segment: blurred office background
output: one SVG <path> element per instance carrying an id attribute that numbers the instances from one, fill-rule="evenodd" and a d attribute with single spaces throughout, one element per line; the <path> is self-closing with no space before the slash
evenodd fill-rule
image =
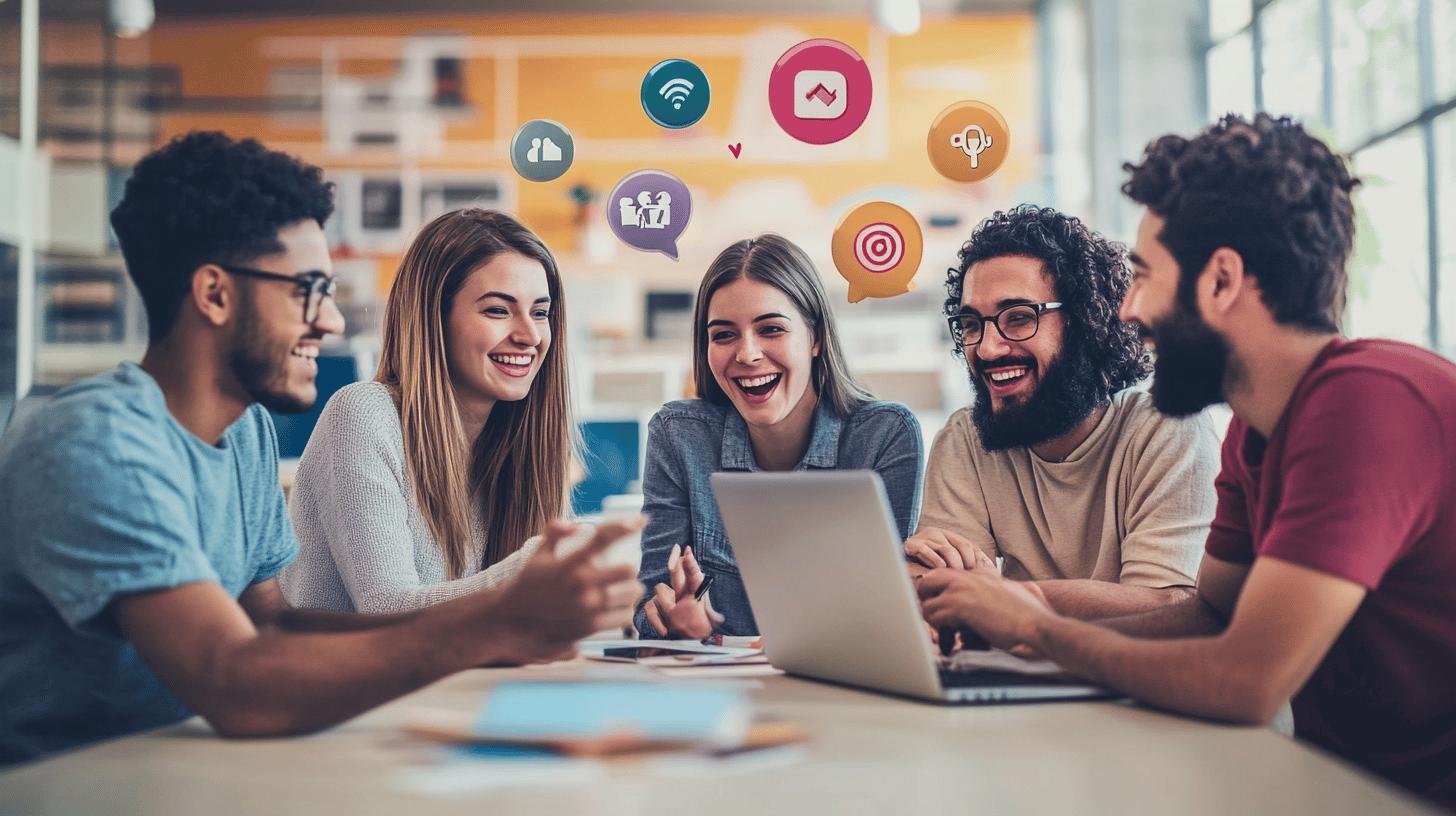
<path id="1" fill-rule="evenodd" d="M 1122 165 L 1159 133 L 1190 133 L 1225 111 L 1295 114 L 1350 155 L 1364 179 L 1346 332 L 1402 339 L 1456 355 L 1456 0 L 392 0 L 0 0 L 0 425 L 22 397 L 44 395 L 76 378 L 140 357 L 146 334 L 142 306 L 126 278 L 106 219 L 135 160 L 172 136 L 198 127 L 255 137 L 323 166 L 337 186 L 337 214 L 328 226 L 349 330 L 322 364 L 322 392 L 372 374 L 382 304 L 404 247 L 421 224 L 447 209 L 473 204 L 508 210 L 539 232 L 557 254 L 568 285 L 577 402 L 592 457 L 577 507 L 596 510 L 602 496 L 630 491 L 639 471 L 643 423 L 662 402 L 689 394 L 690 299 L 713 255 L 735 240 L 773 229 L 809 250 L 835 298 L 853 367 L 877 394 L 910 404 L 930 437 L 971 394 L 938 313 L 945 271 L 975 223 L 993 210 L 1027 200 L 1060 207 L 1124 242 L 1132 240 L 1138 213 L 1121 198 Z M 840 38 L 868 59 L 876 85 L 871 116 L 855 136 L 829 147 L 802 146 L 781 132 L 771 119 L 765 93 L 770 66 L 788 46 L 810 37 Z M 926 253 L 912 293 L 850 305 L 829 257 L 829 235 L 843 211 L 869 197 L 893 200 L 915 212 L 926 232 Z M 678 263 L 621 246 L 607 229 L 601 198 L 621 176 L 647 166 L 675 172 L 694 192 L 694 210 Z M 1012 153 L 997 175 L 977 185 L 952 184 L 935 173 L 925 156 L 925 130 L 942 107 L 966 97 L 989 101 L 1004 114 L 1012 133 Z M 702 122 L 684 131 L 663 131 L 643 115 L 637 93 L 644 71 L 667 56 L 693 59 L 712 80 L 712 106 Z M 543 117 L 564 122 L 577 139 L 575 165 L 558 181 L 532 184 L 512 173 L 505 145 L 520 122 Z M 298 454 L 312 426 L 308 416 L 277 418 L 285 453 Z"/>

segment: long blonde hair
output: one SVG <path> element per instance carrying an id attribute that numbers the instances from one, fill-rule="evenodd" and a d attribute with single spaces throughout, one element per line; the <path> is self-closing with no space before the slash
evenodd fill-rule
<path id="1" fill-rule="evenodd" d="M 385 313 L 380 365 L 375 379 L 388 387 L 400 412 L 405 458 L 418 506 L 443 555 L 450 579 L 466 574 L 471 546 L 470 501 L 478 502 L 487 537 L 482 569 L 502 560 L 553 519 L 562 515 L 567 503 L 568 473 L 578 438 L 570 407 L 566 346 L 566 313 L 559 272 L 553 256 L 537 236 L 516 220 L 500 212 L 469 208 L 443 214 L 424 227 L 409 246 L 391 288 Z M 496 401 L 482 430 L 473 443 L 467 439 L 448 368 L 446 326 L 453 299 L 471 274 L 499 254 L 515 252 L 542 263 L 551 299 L 548 319 L 552 340 L 528 396 L 517 402 Z"/>

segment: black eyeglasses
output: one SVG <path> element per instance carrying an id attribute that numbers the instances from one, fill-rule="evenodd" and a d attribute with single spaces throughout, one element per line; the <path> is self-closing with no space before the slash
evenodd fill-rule
<path id="1" fill-rule="evenodd" d="M 305 296 L 304 315 L 304 323 L 311 324 L 317 320 L 323 299 L 327 297 L 335 297 L 338 283 L 336 278 L 320 271 L 311 271 L 296 275 L 289 275 L 246 267 L 218 265 L 225 271 L 231 274 L 292 283 L 298 288 L 298 293 Z"/>
<path id="2" fill-rule="evenodd" d="M 961 313 L 949 317 L 948 322 L 952 336 L 957 348 L 961 349 L 979 344 L 984 336 L 984 326 L 988 323 L 994 324 L 1002 337 L 1010 341 L 1024 341 L 1032 338 L 1038 330 L 1040 317 L 1043 313 L 1059 310 L 1064 305 L 1060 302 L 1015 304 L 1002 309 L 992 316 L 984 318 L 974 313 Z"/>

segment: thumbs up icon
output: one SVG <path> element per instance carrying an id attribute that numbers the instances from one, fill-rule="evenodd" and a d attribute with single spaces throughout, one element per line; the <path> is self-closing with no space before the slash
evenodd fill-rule
<path id="1" fill-rule="evenodd" d="M 554 142 L 550 136 L 542 138 L 533 138 L 527 154 L 528 163 L 549 162 L 557 162 L 562 160 L 563 156 L 562 148 Z"/>

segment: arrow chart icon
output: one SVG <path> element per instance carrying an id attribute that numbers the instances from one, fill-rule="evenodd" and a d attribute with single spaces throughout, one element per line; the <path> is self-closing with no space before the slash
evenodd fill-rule
<path id="1" fill-rule="evenodd" d="M 837 98 L 837 94 L 830 90 L 820 83 L 805 95 L 806 101 L 816 99 L 822 104 L 827 107 L 833 105 Z"/>
<path id="2" fill-rule="evenodd" d="M 818 69 L 805 69 L 794 75 L 794 94 L 793 115 L 798 119 L 821 120 L 836 119 L 845 113 L 848 94 L 845 75 L 837 71 Z"/>

